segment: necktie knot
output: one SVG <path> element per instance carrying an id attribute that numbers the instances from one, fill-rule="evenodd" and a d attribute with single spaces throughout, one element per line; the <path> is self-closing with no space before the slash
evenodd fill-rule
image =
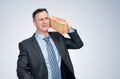
<path id="1" fill-rule="evenodd" d="M 46 42 L 49 42 L 49 37 L 45 37 L 42 39 Z"/>

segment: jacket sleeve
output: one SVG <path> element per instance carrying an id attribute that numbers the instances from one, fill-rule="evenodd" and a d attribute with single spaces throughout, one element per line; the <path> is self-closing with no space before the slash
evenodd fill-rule
<path id="1" fill-rule="evenodd" d="M 78 31 L 74 29 L 74 32 L 69 33 L 67 34 L 71 37 L 69 38 L 64 38 L 66 45 L 68 49 L 78 49 L 82 47 L 84 45 L 80 37 L 77 32 Z"/>
<path id="2" fill-rule="evenodd" d="M 34 79 L 30 74 L 30 69 L 29 60 L 26 49 L 25 48 L 20 42 L 19 44 L 19 48 L 20 52 L 18 57 L 17 66 L 17 75 L 19 79 Z"/>

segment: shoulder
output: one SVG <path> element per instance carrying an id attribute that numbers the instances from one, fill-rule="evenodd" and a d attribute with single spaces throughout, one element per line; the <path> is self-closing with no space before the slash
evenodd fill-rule
<path id="1" fill-rule="evenodd" d="M 50 35 L 62 35 L 58 32 L 49 32 Z"/>
<path id="2" fill-rule="evenodd" d="M 54 38 L 64 38 L 64 36 L 58 32 L 49 32 L 49 35 Z"/>
<path id="3" fill-rule="evenodd" d="M 49 32 L 49 35 L 56 36 L 64 36 L 58 32 Z"/>
<path id="4" fill-rule="evenodd" d="M 27 44 L 31 43 L 32 40 L 35 39 L 35 35 L 32 36 L 23 40 L 18 43 L 20 44 Z"/>

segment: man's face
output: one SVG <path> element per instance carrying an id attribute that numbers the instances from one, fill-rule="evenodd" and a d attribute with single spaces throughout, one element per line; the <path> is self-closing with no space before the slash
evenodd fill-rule
<path id="1" fill-rule="evenodd" d="M 35 15 L 34 21 L 33 22 L 36 27 L 38 32 L 43 33 L 47 33 L 49 28 L 49 17 L 47 12 L 46 11 L 42 11 L 44 12 L 41 12 Z"/>

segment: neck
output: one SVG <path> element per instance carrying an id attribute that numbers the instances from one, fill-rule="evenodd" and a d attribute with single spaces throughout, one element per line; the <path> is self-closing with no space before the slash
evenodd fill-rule
<path id="1" fill-rule="evenodd" d="M 48 36 L 48 31 L 44 32 L 36 31 L 39 33 L 45 36 Z"/>

